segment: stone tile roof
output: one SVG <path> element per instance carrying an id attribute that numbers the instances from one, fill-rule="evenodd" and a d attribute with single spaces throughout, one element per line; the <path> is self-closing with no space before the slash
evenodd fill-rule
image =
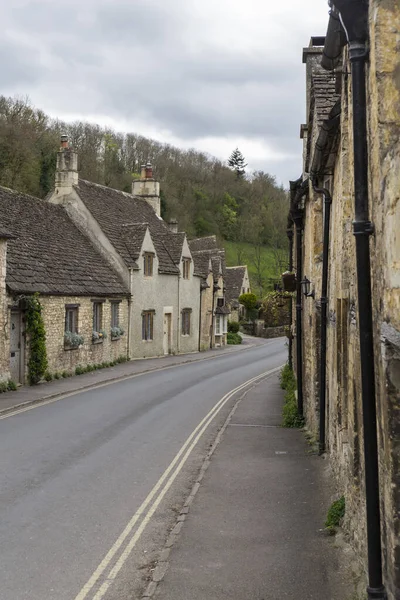
<path id="1" fill-rule="evenodd" d="M 210 236 L 189 240 L 189 245 L 191 252 L 201 251 L 206 250 L 218 250 L 217 244 L 217 240 L 215 235 Z"/>
<path id="2" fill-rule="evenodd" d="M 45 201 L 0 187 L 0 221 L 6 230 L 10 231 L 16 238 L 8 241 L 6 283 L 11 292 L 26 293 L 40 292 L 44 294 L 65 295 L 89 295 L 104 296 L 129 294 L 128 290 L 118 276 L 73 223 L 62 206 L 50 204 Z"/>
<path id="3" fill-rule="evenodd" d="M 147 224 L 158 256 L 160 273 L 177 274 L 179 270 L 172 257 L 169 248 L 173 243 L 166 242 L 166 236 L 180 235 L 170 231 L 167 225 L 161 218 L 157 216 L 152 207 L 143 199 L 124 192 L 80 179 L 78 185 L 74 187 L 79 196 L 98 223 L 105 234 L 129 267 L 137 268 L 136 260 L 133 260 L 135 247 L 137 247 L 137 241 L 133 242 L 132 248 L 127 248 L 127 235 L 126 231 L 121 235 L 123 225 L 129 225 L 128 230 L 133 234 L 134 224 Z"/>
<path id="4" fill-rule="evenodd" d="M 179 264 L 181 259 L 182 255 L 183 244 L 185 239 L 185 233 L 181 232 L 175 233 L 169 231 L 164 234 L 159 234 L 160 238 L 163 242 L 174 262 L 177 266 Z"/>
<path id="5" fill-rule="evenodd" d="M 198 251 L 191 251 L 192 257 L 193 259 L 195 272 L 204 279 L 208 279 L 207 278 L 210 272 L 210 256 L 208 252 Z"/>
<path id="6" fill-rule="evenodd" d="M 0 226 L 0 239 L 7 239 L 15 237 L 7 230 Z"/>
<path id="7" fill-rule="evenodd" d="M 225 294 L 226 302 L 230 303 L 231 302 L 238 299 L 241 294 L 243 279 L 245 275 L 246 270 L 246 266 L 238 266 L 234 267 L 227 267 L 224 280 L 225 280 L 225 286 L 226 292 Z"/>
<path id="8" fill-rule="evenodd" d="M 316 112 L 318 125 L 328 118 L 330 112 L 340 96 L 336 92 L 335 75 L 330 72 L 326 72 L 314 74 L 312 78 L 311 93 L 311 106 L 315 108 Z"/>
<path id="9" fill-rule="evenodd" d="M 231 312 L 229 308 L 226 305 L 222 307 L 216 307 L 215 312 L 217 314 L 230 314 Z"/>
<path id="10" fill-rule="evenodd" d="M 137 262 L 146 232 L 148 228 L 148 223 L 124 223 L 121 228 L 121 237 L 126 249 L 126 255 L 124 255 L 124 259 L 127 265 L 135 269 L 139 269 Z"/>

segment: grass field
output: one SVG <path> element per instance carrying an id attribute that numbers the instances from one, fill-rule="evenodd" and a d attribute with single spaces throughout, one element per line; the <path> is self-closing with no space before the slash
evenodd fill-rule
<path id="1" fill-rule="evenodd" d="M 251 244 L 238 242 L 224 241 L 223 246 L 226 252 L 226 256 L 227 266 L 234 266 L 247 264 L 249 273 L 252 290 L 258 297 L 262 297 L 265 292 L 273 289 L 274 282 L 280 282 L 280 278 L 282 271 L 286 269 L 287 257 L 286 259 L 287 252 L 280 250 L 280 259 L 281 265 L 278 264 L 276 254 L 272 248 L 266 247 L 261 247 L 261 287 L 258 281 L 255 250 Z"/>

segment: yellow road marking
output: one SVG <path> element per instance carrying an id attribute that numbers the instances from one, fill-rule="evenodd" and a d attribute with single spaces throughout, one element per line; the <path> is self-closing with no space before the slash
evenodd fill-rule
<path id="1" fill-rule="evenodd" d="M 75 598 L 75 600 L 84 600 L 91 591 L 99 579 L 110 565 L 117 552 L 119 551 L 139 519 L 143 514 L 154 497 L 158 494 L 153 503 L 149 508 L 140 525 L 127 544 L 125 548 L 109 572 L 101 586 L 92 600 L 101 600 L 121 569 L 134 548 L 145 528 L 173 482 L 182 469 L 193 449 L 204 432 L 229 399 L 247 386 L 267 376 L 280 371 L 281 366 L 252 378 L 224 395 L 201 421 L 187 439 L 170 464 L 131 519 L 123 531 L 87 582 Z M 171 475 L 161 490 L 160 489 L 169 475 Z M 176 470 L 171 474 L 176 465 Z"/>

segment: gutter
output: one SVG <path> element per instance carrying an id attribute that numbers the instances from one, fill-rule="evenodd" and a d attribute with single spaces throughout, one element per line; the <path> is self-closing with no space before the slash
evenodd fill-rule
<path id="1" fill-rule="evenodd" d="M 374 230 L 369 218 L 368 177 L 369 165 L 368 159 L 366 65 L 368 58 L 368 0 L 335 0 L 335 6 L 339 14 L 339 18 L 347 37 L 351 67 L 353 115 L 354 173 L 355 217 L 352 229 L 356 239 L 356 251 L 359 325 L 364 446 L 367 543 L 368 551 L 368 582 L 367 593 L 370 600 L 387 600 L 387 594 L 383 583 L 379 475 L 374 352 L 370 250 L 369 239 Z"/>
<path id="2" fill-rule="evenodd" d="M 330 17 L 327 30 L 321 63 L 322 67 L 327 70 L 334 70 L 339 64 L 341 60 L 343 47 L 347 44 L 346 35 L 340 19 L 339 12 L 333 5 L 330 12 Z"/>

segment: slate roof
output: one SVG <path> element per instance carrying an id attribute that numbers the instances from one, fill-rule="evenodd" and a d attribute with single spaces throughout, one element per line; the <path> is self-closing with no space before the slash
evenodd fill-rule
<path id="1" fill-rule="evenodd" d="M 98 296 L 125 295 L 129 293 L 122 281 L 70 219 L 62 206 L 51 204 L 45 201 L 4 188 L 0 186 L 0 221 L 5 230 L 11 232 L 16 238 L 8 240 L 6 283 L 11 292 L 26 293 L 39 292 L 43 294 L 66 295 L 93 295 Z"/>
<path id="2" fill-rule="evenodd" d="M 315 108 L 316 112 L 318 125 L 328 118 L 330 112 L 340 96 L 336 92 L 335 75 L 330 72 L 324 72 L 313 75 L 312 79 L 311 94 L 311 105 Z"/>
<path id="3" fill-rule="evenodd" d="M 129 245 L 128 238 L 130 233 L 134 236 L 134 224 L 147 224 L 152 238 L 159 261 L 159 272 L 176 275 L 179 271 L 171 254 L 172 249 L 175 245 L 174 240 L 169 240 L 166 236 L 181 236 L 170 231 L 167 225 L 161 218 L 157 216 L 150 204 L 145 200 L 127 193 L 80 179 L 78 185 L 74 187 L 81 199 L 98 223 L 105 234 L 121 256 L 127 265 L 133 268 L 137 268 L 135 253 L 138 243 L 136 238 Z M 123 225 L 130 227 L 125 228 L 122 236 Z"/>
<path id="4" fill-rule="evenodd" d="M 190 240 L 188 241 L 191 252 L 201 251 L 208 250 L 218 250 L 217 244 L 216 235 L 209 236 Z"/>
<path id="5" fill-rule="evenodd" d="M 194 264 L 195 272 L 203 278 L 207 280 L 210 270 L 210 256 L 208 252 L 198 251 L 193 251 L 191 252 Z"/>
<path id="6" fill-rule="evenodd" d="M 229 303 L 233 301 L 238 299 L 241 294 L 243 280 L 246 270 L 246 266 L 238 266 L 234 267 L 227 267 L 225 275 L 225 287 L 226 291 L 225 294 L 226 302 Z"/>

